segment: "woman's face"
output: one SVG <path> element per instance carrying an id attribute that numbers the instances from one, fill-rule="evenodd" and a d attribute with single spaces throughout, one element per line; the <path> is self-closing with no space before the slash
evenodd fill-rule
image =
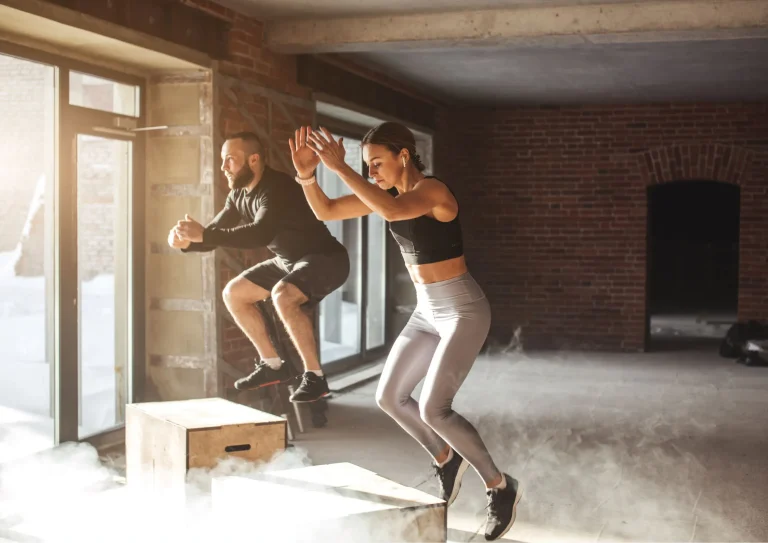
<path id="1" fill-rule="evenodd" d="M 387 190 L 394 186 L 396 181 L 402 177 L 402 173 L 404 168 L 402 160 L 386 146 L 375 144 L 365 144 L 363 147 L 363 158 L 369 169 L 369 177 L 373 178 L 377 185 L 384 190 Z"/>

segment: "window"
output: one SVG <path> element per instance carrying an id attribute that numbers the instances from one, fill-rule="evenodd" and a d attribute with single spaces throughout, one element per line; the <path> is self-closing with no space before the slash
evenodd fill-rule
<path id="1" fill-rule="evenodd" d="M 0 54 L 0 116 L 4 121 L 4 128 L 0 135 L 0 161 L 3 165 L 0 181 L 0 432 L 0 463 L 54 446 L 54 408 L 51 391 L 54 373 L 53 337 L 54 331 L 52 322 L 54 265 L 53 242 L 55 159 L 55 67 Z"/>
<path id="2" fill-rule="evenodd" d="M 0 139 L 0 213 L 0 419 L 0 463 L 52 447 L 58 443 L 83 439 L 118 428 L 124 421 L 124 405 L 132 400 L 133 361 L 144 361 L 135 344 L 135 269 L 141 274 L 134 235 L 134 198 L 142 184 L 133 182 L 143 142 L 142 134 L 114 131 L 109 138 L 102 136 L 114 128 L 119 115 L 139 117 L 139 81 L 120 82 L 69 69 L 70 61 L 41 53 L 45 63 L 35 61 L 37 52 L 10 45 L 13 56 L 0 54 L 0 116 L 5 122 Z M 59 81 L 70 81 L 63 89 Z"/>
<path id="3" fill-rule="evenodd" d="M 321 302 L 319 311 L 321 363 L 325 364 L 353 359 L 363 362 L 366 352 L 385 345 L 386 301 L 386 222 L 377 215 L 371 214 L 366 217 L 326 223 L 332 234 L 347 248 L 350 259 L 350 276 L 344 285 Z M 335 198 L 352 192 L 339 177 L 321 165 L 318 169 L 318 182 L 329 198 Z M 360 174 L 364 175 L 364 165 L 362 157 L 361 141 L 344 135 L 345 161 Z"/>
<path id="4" fill-rule="evenodd" d="M 134 85 L 130 85 L 113 81 L 99 77 L 78 72 L 72 70 L 69 75 L 69 101 L 71 105 L 134 117 L 139 117 L 139 88 Z"/>

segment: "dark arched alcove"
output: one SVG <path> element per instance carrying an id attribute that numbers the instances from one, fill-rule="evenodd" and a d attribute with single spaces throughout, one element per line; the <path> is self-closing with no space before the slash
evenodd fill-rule
<path id="1" fill-rule="evenodd" d="M 738 288 L 740 203 L 740 189 L 737 185 L 710 181 L 687 181 L 659 184 L 648 188 L 648 259 L 649 310 L 652 316 L 668 314 L 682 314 L 735 315 L 737 310 Z"/>

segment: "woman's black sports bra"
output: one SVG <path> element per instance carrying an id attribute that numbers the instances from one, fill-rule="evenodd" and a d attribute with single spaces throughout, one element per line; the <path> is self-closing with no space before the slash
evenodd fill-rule
<path id="1" fill-rule="evenodd" d="M 406 264 L 416 265 L 434 263 L 458 257 L 464 255 L 462 233 L 458 214 L 451 222 L 442 222 L 424 215 L 416 218 L 389 222 L 389 229 L 399 246 Z M 395 197 L 399 194 L 397 189 L 393 187 L 387 191 Z"/>

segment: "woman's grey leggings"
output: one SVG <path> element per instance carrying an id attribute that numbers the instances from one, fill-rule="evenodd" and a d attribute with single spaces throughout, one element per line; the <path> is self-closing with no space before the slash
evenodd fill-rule
<path id="1" fill-rule="evenodd" d="M 452 401 L 468 374 L 488 334 L 491 317 L 489 304 L 482 290 L 468 272 L 458 277 L 432 284 L 416 284 L 417 307 L 389 354 L 378 387 L 376 398 L 378 405 L 393 418 L 434 457 L 439 457 L 449 445 L 470 463 L 487 484 L 494 481 L 500 473 L 475 428 L 459 414 L 452 410 Z M 418 404 L 410 395 L 423 377 L 425 381 Z"/>

